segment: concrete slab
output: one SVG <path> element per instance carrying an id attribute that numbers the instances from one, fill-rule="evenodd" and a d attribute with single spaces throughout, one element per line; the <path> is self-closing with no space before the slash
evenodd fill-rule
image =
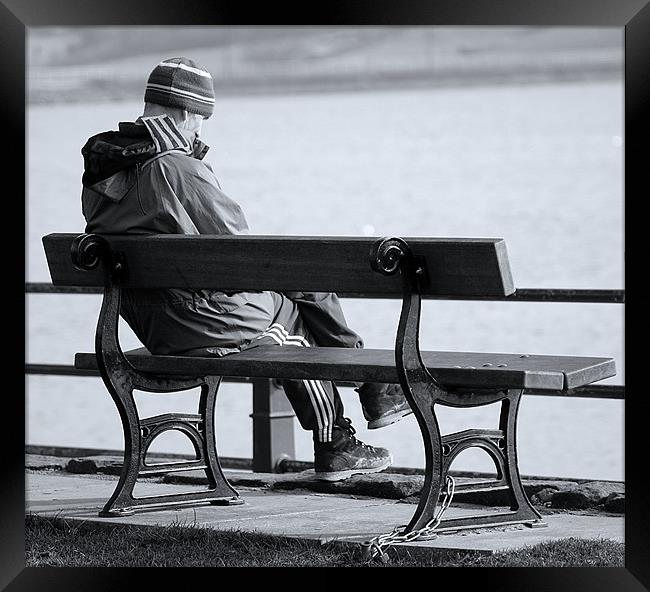
<path id="1" fill-rule="evenodd" d="M 116 482 L 114 478 L 101 475 L 78 475 L 59 472 L 28 472 L 26 476 L 26 511 L 37 515 L 63 518 L 73 521 L 93 522 L 99 525 L 124 524 L 150 526 L 193 525 L 221 530 L 238 530 L 328 542 L 361 543 L 408 522 L 415 510 L 415 505 L 393 500 L 354 496 L 239 488 L 246 504 L 228 507 L 203 505 L 151 511 L 141 511 L 131 516 L 115 518 L 99 518 L 97 514 L 113 491 Z M 611 539 L 624 542 L 624 518 L 615 516 L 581 515 L 563 513 L 544 516 L 547 527 L 533 529 L 520 525 L 440 534 L 437 539 L 403 543 L 398 546 L 418 551 L 467 550 L 490 553 L 501 550 L 516 549 L 546 541 L 571 537 Z M 144 481 L 138 484 L 136 495 L 141 496 L 203 489 L 197 486 Z M 459 504 L 448 509 L 445 518 L 489 512 L 499 509 Z"/>

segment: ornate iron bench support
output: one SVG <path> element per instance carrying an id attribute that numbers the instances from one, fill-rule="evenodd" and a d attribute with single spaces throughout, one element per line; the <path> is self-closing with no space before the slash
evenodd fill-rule
<path id="1" fill-rule="evenodd" d="M 102 378 L 118 410 L 123 426 L 125 450 L 123 467 L 116 489 L 99 514 L 102 518 L 133 514 L 135 510 L 201 502 L 223 505 L 243 504 L 242 500 L 223 474 L 217 455 L 213 420 L 217 393 L 222 378 L 213 376 L 164 378 L 139 372 L 126 360 L 119 343 L 118 328 L 121 294 L 120 281 L 126 273 L 125 263 L 117 253 L 112 252 L 104 239 L 96 235 L 80 235 L 73 244 L 71 256 L 75 267 L 81 270 L 91 270 L 101 264 L 105 272 L 105 290 L 97 327 L 95 345 L 98 366 Z M 154 496 L 134 497 L 133 492 L 138 477 L 183 470 L 205 470 L 209 490 Z M 140 418 L 133 395 L 134 390 L 163 393 L 190 389 L 201 387 L 197 414 L 170 413 L 149 418 Z M 187 461 L 162 464 L 146 464 L 146 454 L 154 439 L 167 430 L 176 430 L 186 434 L 194 447 L 196 459 Z"/>
<path id="2" fill-rule="evenodd" d="M 442 520 L 436 531 L 453 530 L 511 524 L 526 524 L 530 526 L 545 526 L 540 514 L 532 507 L 523 489 L 517 463 L 516 436 L 516 420 L 522 389 L 485 390 L 477 389 L 445 389 L 427 369 L 422 360 L 419 347 L 419 332 L 421 309 L 421 287 L 428 283 L 426 263 L 413 255 L 405 241 L 398 238 L 386 238 L 376 242 L 369 255 L 372 268 L 382 274 L 391 275 L 399 270 L 403 279 L 403 303 L 396 339 L 395 356 L 399 381 L 412 408 L 422 434 L 426 460 L 425 480 L 418 507 L 404 533 L 424 528 L 432 519 L 451 464 L 460 452 L 470 447 L 480 447 L 489 454 L 496 466 L 497 479 L 488 483 L 461 485 L 455 490 L 507 489 L 510 495 L 510 511 Z M 467 430 L 442 437 L 435 413 L 435 404 L 457 407 L 475 407 L 501 401 L 499 430 Z"/>

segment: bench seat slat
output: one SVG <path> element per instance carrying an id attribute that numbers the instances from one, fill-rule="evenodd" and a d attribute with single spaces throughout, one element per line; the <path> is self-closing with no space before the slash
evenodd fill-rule
<path id="1" fill-rule="evenodd" d="M 210 375 L 332 380 L 362 382 L 398 382 L 393 350 L 336 348 L 326 347 L 310 348 L 262 346 L 223 357 L 152 356 L 144 347 L 126 352 L 127 358 L 139 371 L 178 375 Z M 615 375 L 615 362 L 610 358 L 535 355 L 495 353 L 427 351 L 421 353 L 424 363 L 443 385 L 449 387 L 494 388 L 527 388 L 557 390 L 577 388 Z M 97 369 L 95 353 L 77 353 L 74 366 L 78 369 Z"/>

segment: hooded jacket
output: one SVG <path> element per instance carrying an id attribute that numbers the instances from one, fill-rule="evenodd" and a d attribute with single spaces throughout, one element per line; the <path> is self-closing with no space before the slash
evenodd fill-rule
<path id="1" fill-rule="evenodd" d="M 85 232 L 103 234 L 248 234 L 248 225 L 241 207 L 223 192 L 210 166 L 202 161 L 209 147 L 196 138 L 192 143 L 166 114 L 120 123 L 118 131 L 108 131 L 90 137 L 82 149 L 84 172 L 82 178 L 82 210 L 86 223 Z M 224 354 L 236 351 L 266 329 L 273 314 L 273 298 L 269 292 L 227 293 L 209 290 L 167 289 L 124 289 L 121 313 L 140 341 L 154 354 Z"/>

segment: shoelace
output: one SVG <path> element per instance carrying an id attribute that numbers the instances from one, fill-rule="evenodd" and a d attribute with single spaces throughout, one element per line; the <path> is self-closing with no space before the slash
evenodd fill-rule
<path id="1" fill-rule="evenodd" d="M 348 417 L 344 417 L 340 419 L 346 423 L 343 425 L 339 424 L 339 428 L 340 427 L 348 432 L 352 441 L 355 445 L 363 447 L 367 449 L 373 449 L 373 447 L 362 442 L 353 435 L 356 434 L 356 429 L 352 425 L 351 419 L 347 418 Z"/>

